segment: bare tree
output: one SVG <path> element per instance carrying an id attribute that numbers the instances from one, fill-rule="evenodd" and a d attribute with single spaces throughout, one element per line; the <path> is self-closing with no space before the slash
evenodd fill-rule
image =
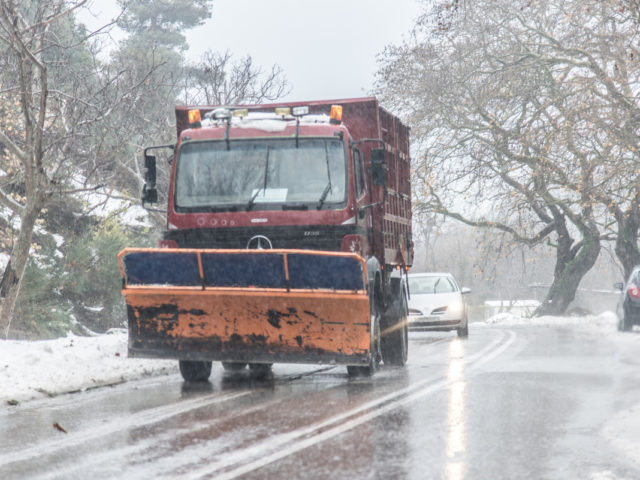
<path id="1" fill-rule="evenodd" d="M 448 15 L 446 29 L 441 26 L 442 10 L 423 16 L 414 33 L 415 42 L 387 49 L 379 76 L 379 90 L 385 100 L 404 111 L 424 154 L 415 167 L 418 177 L 416 197 L 422 201 L 424 207 L 476 226 L 495 228 L 510 232 L 519 241 L 531 244 L 547 239 L 558 248 L 554 281 L 541 313 L 561 313 L 571 301 L 582 277 L 595 264 L 602 239 L 621 237 L 617 219 L 629 218 L 627 237 L 638 240 L 633 221 L 638 173 L 635 164 L 638 140 L 634 120 L 638 118 L 635 96 L 640 70 L 634 44 L 636 26 L 612 2 L 582 1 L 488 1 L 467 2 Z"/>
<path id="2" fill-rule="evenodd" d="M 184 104 L 232 105 L 242 103 L 257 103 L 276 100 L 288 94 L 290 90 L 281 68 L 274 64 L 268 72 L 264 72 L 262 68 L 255 66 L 251 57 L 248 56 L 236 62 L 232 61 L 232 55 L 228 52 L 221 54 L 208 50 L 203 55 L 200 62 L 194 65 L 188 65 L 185 70 L 185 85 L 183 90 Z"/>
<path id="3" fill-rule="evenodd" d="M 611 0 L 616 3 L 617 3 L 620 9 L 620 13 L 624 14 L 628 13 L 636 24 L 640 24 L 640 0 Z"/>
<path id="4" fill-rule="evenodd" d="M 0 105 L 11 110 L 13 129 L 0 129 L 0 139 L 6 154 L 0 186 L 0 204 L 19 219 L 19 232 L 11 248 L 9 264 L 5 270 L 2 282 L 4 298 L 0 312 L 0 328 L 7 335 L 32 243 L 32 237 L 37 220 L 55 198 L 96 187 L 97 182 L 90 176 L 98 170 L 97 162 L 107 145 L 97 139 L 105 138 L 104 121 L 133 89 L 119 84 L 121 75 L 109 76 L 87 46 L 91 35 L 75 25 L 72 13 L 85 4 L 85 0 L 72 2 L 61 0 L 0 0 Z"/>

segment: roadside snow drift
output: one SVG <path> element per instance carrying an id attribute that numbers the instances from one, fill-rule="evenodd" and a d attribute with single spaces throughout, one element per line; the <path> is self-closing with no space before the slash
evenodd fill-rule
<path id="1" fill-rule="evenodd" d="M 4 405 L 11 401 L 22 401 L 103 386 L 152 375 L 159 375 L 177 372 L 177 360 L 133 359 L 127 357 L 127 330 L 116 330 L 104 335 L 92 337 L 82 337 L 70 335 L 65 338 L 43 341 L 22 341 L 0 340 L 0 402 Z"/>

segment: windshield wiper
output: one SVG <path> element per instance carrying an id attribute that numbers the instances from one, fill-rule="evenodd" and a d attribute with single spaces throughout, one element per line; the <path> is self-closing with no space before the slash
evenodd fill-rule
<path id="1" fill-rule="evenodd" d="M 318 201 L 316 209 L 321 209 L 321 208 L 325 201 L 327 196 L 331 189 L 331 182 L 329 181 L 326 186 L 322 193 L 322 194 Z"/>
<path id="2" fill-rule="evenodd" d="M 327 143 L 325 140 L 324 144 L 325 152 L 325 157 L 327 169 L 328 182 L 319 200 L 316 208 L 320 210 L 327 197 L 329 192 L 332 191 L 332 186 L 330 170 L 329 156 L 328 152 Z"/>
<path id="3" fill-rule="evenodd" d="M 245 210 L 249 212 L 255 203 L 255 199 L 260 192 L 262 191 L 261 189 L 257 189 L 256 191 L 246 205 Z"/>
<path id="4" fill-rule="evenodd" d="M 266 195 L 266 191 L 268 175 L 269 158 L 270 152 L 270 146 L 267 146 L 267 151 L 265 163 L 265 169 L 263 187 L 262 191 L 264 192 L 263 195 Z M 247 212 L 252 208 L 255 203 L 256 198 L 261 191 L 261 189 L 257 189 L 248 202 L 245 208 Z"/>

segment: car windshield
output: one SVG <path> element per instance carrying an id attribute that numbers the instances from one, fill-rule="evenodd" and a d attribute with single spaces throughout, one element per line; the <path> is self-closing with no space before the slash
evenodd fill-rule
<path id="1" fill-rule="evenodd" d="M 427 294 L 448 293 L 456 291 L 456 289 L 449 277 L 433 275 L 431 276 L 423 276 L 409 277 L 409 290 L 411 294 Z"/>
<path id="2" fill-rule="evenodd" d="M 342 204 L 346 201 L 346 162 L 344 144 L 340 139 L 299 139 L 297 147 L 295 139 L 232 140 L 228 149 L 225 141 L 184 142 L 179 151 L 175 185 L 175 206 L 178 211 L 197 211 L 234 206 L 263 209 L 278 208 L 286 204 L 305 205 L 310 208 Z"/>

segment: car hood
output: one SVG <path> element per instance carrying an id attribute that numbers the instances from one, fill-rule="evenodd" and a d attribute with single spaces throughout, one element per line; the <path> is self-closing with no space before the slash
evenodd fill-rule
<path id="1" fill-rule="evenodd" d="M 444 307 L 457 300 L 461 300 L 461 296 L 460 292 L 452 292 L 448 293 L 428 294 L 410 294 L 409 307 L 411 309 L 416 309 L 421 311 L 426 315 L 430 314 L 432 310 L 439 308 Z"/>

